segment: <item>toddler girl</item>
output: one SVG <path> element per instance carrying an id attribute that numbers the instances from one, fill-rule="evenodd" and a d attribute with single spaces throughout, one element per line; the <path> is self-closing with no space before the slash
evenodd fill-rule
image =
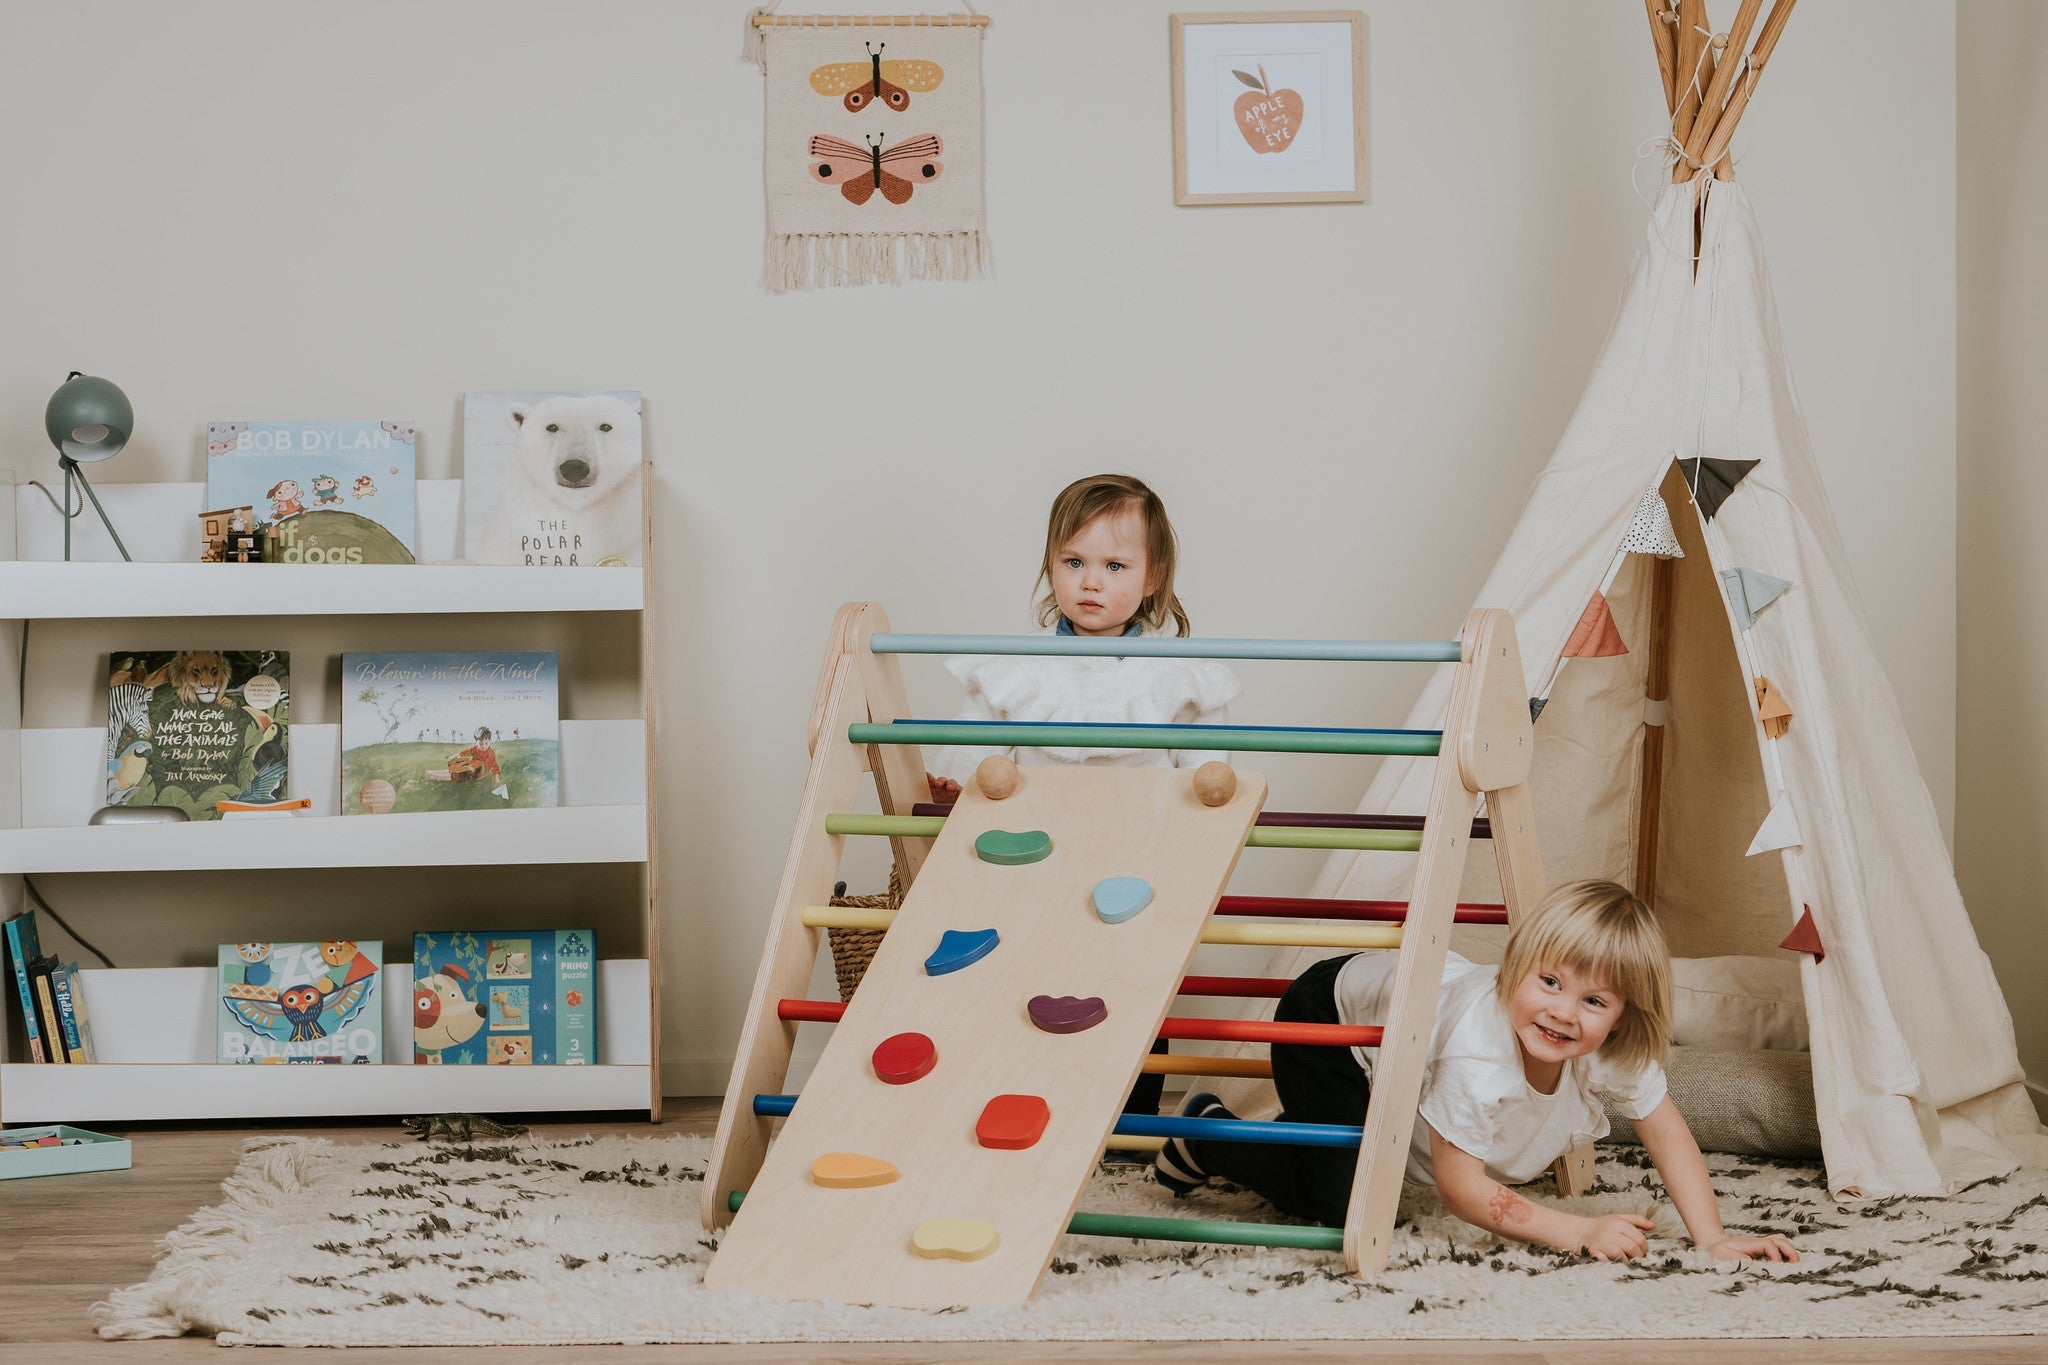
<path id="1" fill-rule="evenodd" d="M 1126 475 L 1096 475 L 1076 481 L 1059 493 L 1052 506 L 1038 581 L 1050 587 L 1038 604 L 1038 622 L 1060 635 L 1111 637 L 1161 634 L 1170 620 L 1177 636 L 1190 634 L 1188 617 L 1173 589 L 1178 540 L 1159 497 L 1140 480 Z M 957 657 L 946 665 L 968 692 L 955 720 L 1138 724 L 1226 724 L 1228 703 L 1242 690 L 1233 670 L 1215 661 L 1196 659 L 1004 655 Z M 942 747 L 926 751 L 933 800 L 951 802 L 984 758 L 999 754 L 1023 763 L 1079 763 L 1126 767 L 1194 767 L 1225 755 L 1211 751 L 1018 745 Z"/>
<path id="2" fill-rule="evenodd" d="M 1651 1220 L 1631 1215 L 1584 1217 L 1531 1202 L 1510 1187 L 1537 1178 L 1556 1158 L 1610 1130 L 1600 1102 L 1603 1096 L 1631 1118 L 1694 1242 L 1720 1259 L 1799 1260 L 1787 1237 L 1730 1237 L 1720 1221 L 1705 1162 L 1664 1084 L 1672 996 L 1668 948 L 1646 905 L 1624 888 L 1601 880 L 1562 885 L 1513 928 L 1500 967 L 1474 965 L 1453 952 L 1445 965 L 1407 1170 L 1408 1179 L 1435 1184 L 1450 1213 L 1500 1235 L 1608 1260 L 1645 1255 Z M 1217 1175 L 1256 1191 L 1285 1212 L 1331 1226 L 1344 1223 L 1356 1164 L 1357 1150 L 1172 1139 L 1155 1160 L 1156 1179 L 1183 1195 Z M 1273 1079 L 1288 1121 L 1363 1125 L 1376 1049 L 1273 1044 Z M 1379 950 L 1318 962 L 1293 982 L 1275 1010 L 1279 1020 L 1352 1025 L 1385 1024 L 1398 954 Z M 1234 1118 L 1211 1094 L 1192 1095 L 1179 1112 L 1200 1117 Z"/>

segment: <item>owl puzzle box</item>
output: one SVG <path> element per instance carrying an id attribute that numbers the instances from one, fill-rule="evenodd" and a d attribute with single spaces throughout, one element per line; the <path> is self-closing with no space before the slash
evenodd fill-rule
<path id="1" fill-rule="evenodd" d="M 416 933 L 414 940 L 414 1051 L 416 1064 L 519 1065 L 594 1065 L 597 1037 L 594 933 L 587 929 L 567 930 Z"/>
<path id="2" fill-rule="evenodd" d="M 328 941 L 324 942 L 223 944 L 219 948 L 218 1062 L 236 1064 L 381 1064 L 383 1003 L 379 987 L 382 958 L 381 942 Z"/>

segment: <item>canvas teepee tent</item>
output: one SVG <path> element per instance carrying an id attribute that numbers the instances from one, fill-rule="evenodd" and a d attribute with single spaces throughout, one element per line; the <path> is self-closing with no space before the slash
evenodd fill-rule
<path id="1" fill-rule="evenodd" d="M 1749 58 L 1738 59 L 1760 0 L 1745 0 L 1715 74 L 1699 0 L 1685 0 L 1675 15 L 1649 0 L 1674 121 L 1675 182 L 1663 191 L 1608 340 L 1577 410 L 1478 600 L 1513 612 L 1538 720 L 1532 784 L 1546 869 L 1553 882 L 1596 875 L 1632 884 L 1652 903 L 1677 956 L 1787 955 L 1787 939 L 1800 953 L 1817 1114 L 1831 1191 L 1842 1197 L 1935 1194 L 2048 1157 L 2017 1059 L 2012 1021 L 1964 910 L 1933 807 L 1867 629 L 1790 379 L 1753 209 L 1721 156 L 1790 3 L 1780 0 Z M 1335 854 L 1315 894 L 1376 899 L 1404 896 L 1410 861 L 1399 854 Z M 1421 812 L 1431 765 L 1389 758 L 1360 805 L 1362 812 Z M 1406 724 L 1438 725 L 1451 683 L 1448 666 L 1431 681 Z M 1283 949 L 1267 974 L 1295 975 L 1323 952 Z M 1461 899 L 1497 900 L 1480 858 Z M 1269 1097 L 1238 1086 L 1232 1107 L 1255 1113 Z"/>

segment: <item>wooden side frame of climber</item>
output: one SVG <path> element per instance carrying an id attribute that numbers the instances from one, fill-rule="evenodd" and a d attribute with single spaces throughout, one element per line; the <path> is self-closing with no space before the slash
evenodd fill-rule
<path id="1" fill-rule="evenodd" d="M 825 927 L 861 916 L 879 926 L 888 915 L 826 907 L 846 836 L 887 834 L 909 890 L 947 817 L 916 814 L 925 790 L 919 742 L 999 742 L 1000 724 L 957 736 L 948 723 L 911 721 L 894 652 L 1086 652 L 1105 642 L 1127 652 L 1211 657 L 1444 661 L 1460 662 L 1442 733 L 1244 726 L 1204 731 L 1197 746 L 1182 727 L 1115 727 L 1115 732 L 1061 734 L 1057 742 L 1307 752 L 1436 752 L 1440 758 L 1423 817 L 1305 817 L 1302 825 L 1253 825 L 1245 844 L 1271 847 L 1412 849 L 1420 856 L 1407 905 L 1219 895 L 1229 870 L 1207 894 L 1216 914 L 1336 920 L 1401 918 L 1399 963 L 1369 1110 L 1362 1130 L 1159 1117 L 1111 1118 L 1124 1146 L 1174 1136 L 1358 1146 L 1358 1176 L 1341 1245 L 1348 1267 L 1369 1276 L 1384 1267 L 1453 920 L 1513 918 L 1546 891 L 1526 784 L 1534 740 L 1511 617 L 1498 609 L 1471 612 L 1458 641 L 1418 643 L 1145 639 L 1109 642 L 1033 637 L 895 636 L 878 604 L 843 606 L 834 624 L 810 722 L 812 764 L 704 1181 L 703 1216 L 707 1227 L 727 1223 L 764 1164 L 774 1118 L 790 1113 L 796 1098 L 783 1094 L 799 1021 L 840 1018 L 836 1003 L 804 1001 Z M 1305 1229 L 1133 1219 L 1122 1235 L 1339 1248 L 1334 1228 L 1303 1241 Z M 1332 947 L 1394 945 L 1389 930 L 1330 924 L 1227 926 L 1209 921 L 1205 941 L 1290 942 Z M 1494 846 L 1505 906 L 1461 907 L 1456 898 L 1471 840 L 1489 832 Z M 1290 1025 L 1166 1018 L 1159 1035 L 1269 1042 Z M 1171 993 L 1273 996 L 1285 982 L 1182 976 Z M 1143 1069 L 1197 1074 L 1212 1060 L 1218 1074 L 1248 1074 L 1247 1059 L 1143 1058 Z M 883 815 L 851 816 L 862 772 L 874 774 Z M 1560 1185 L 1576 1190 L 1590 1172 L 1589 1150 L 1559 1161 Z M 1075 1212 L 1068 1230 L 1118 1231 L 1117 1219 Z M 1006 1302 L 1016 1297 L 933 1296 L 920 1289 L 905 1302 Z M 1047 1202 L 1071 1207 L 1079 1188 L 1042 1191 Z M 1328 1045 L 1372 1045 L 1334 1027 Z M 936 1277 L 967 1268 L 941 1259 L 929 1264 Z M 1125 1085 L 1141 1059 L 1135 1055 L 1115 1071 Z M 1484 793 L 1491 830 L 1472 817 Z M 753 1287 L 721 1273 L 729 1288 Z"/>

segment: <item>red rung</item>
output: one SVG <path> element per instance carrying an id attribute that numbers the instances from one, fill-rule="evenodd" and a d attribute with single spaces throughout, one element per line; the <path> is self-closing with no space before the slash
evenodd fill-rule
<path id="1" fill-rule="evenodd" d="M 1269 978 L 1202 976 L 1190 976 L 1183 978 L 1177 993 L 1187 996 L 1216 996 L 1280 998 L 1292 983 L 1288 978 Z"/>
<path id="2" fill-rule="evenodd" d="M 1379 1047 L 1383 1031 L 1380 1027 L 1168 1017 L 1156 1035 L 1161 1038 L 1212 1041 L 1277 1042 L 1368 1047 Z M 847 1009 L 843 1003 L 800 999 L 778 1000 L 778 1017 L 788 1022 L 839 1022 Z"/>
<path id="3" fill-rule="evenodd" d="M 1405 920 L 1409 904 L 1404 901 L 1370 900 L 1344 900 L 1306 897 L 1224 896 L 1219 900 L 1215 913 L 1220 915 L 1357 920 L 1396 922 Z M 1499 903 L 1458 903 L 1454 921 L 1463 924 L 1507 924 L 1506 906 Z"/>
<path id="4" fill-rule="evenodd" d="M 1376 1026 L 1352 1026 L 1288 1022 L 1271 1022 L 1170 1017 L 1163 1020 L 1157 1036 L 1168 1039 L 1278 1043 L 1379 1047 L 1384 1030 Z"/>

